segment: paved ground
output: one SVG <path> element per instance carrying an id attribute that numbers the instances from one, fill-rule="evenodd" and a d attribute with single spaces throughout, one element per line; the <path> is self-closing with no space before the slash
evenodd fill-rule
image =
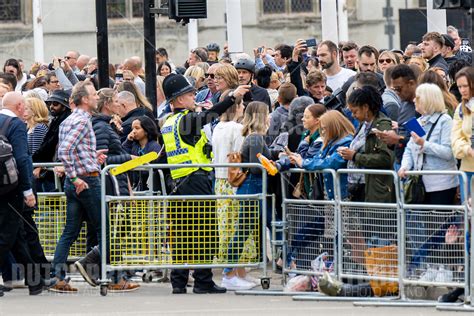
<path id="1" fill-rule="evenodd" d="M 172 295 L 169 284 L 152 283 L 144 284 L 138 291 L 125 294 L 114 294 L 110 293 L 105 297 L 100 296 L 98 288 L 92 288 L 82 282 L 73 282 L 79 289 L 79 293 L 74 295 L 46 293 L 36 297 L 29 297 L 26 289 L 19 289 L 6 294 L 0 300 L 0 315 L 115 315 L 227 315 L 270 315 L 274 316 L 279 315 L 291 316 L 304 315 L 355 315 L 374 316 L 407 315 L 414 316 L 435 315 L 456 315 L 454 312 L 440 312 L 431 307 L 416 308 L 368 307 L 355 307 L 351 302 L 311 302 L 293 301 L 291 296 L 248 296 L 236 295 L 232 292 L 221 295 L 197 295 L 193 294 L 179 295 Z M 278 279 L 273 279 L 272 290 L 281 290 Z M 192 293 L 192 288 L 188 288 L 188 292 Z"/>

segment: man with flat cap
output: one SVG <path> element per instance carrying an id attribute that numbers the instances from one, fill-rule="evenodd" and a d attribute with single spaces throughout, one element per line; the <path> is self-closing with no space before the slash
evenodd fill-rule
<path id="1" fill-rule="evenodd" d="M 450 35 L 446 34 L 441 34 L 444 39 L 444 44 L 441 53 L 443 57 L 449 66 L 455 61 L 458 60 L 458 56 L 457 58 L 454 53 L 455 43 L 453 39 Z"/>

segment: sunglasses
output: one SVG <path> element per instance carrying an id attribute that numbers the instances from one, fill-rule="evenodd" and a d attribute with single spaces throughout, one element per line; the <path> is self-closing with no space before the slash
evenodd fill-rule
<path id="1" fill-rule="evenodd" d="M 67 60 L 72 59 L 76 59 L 76 58 L 68 56 L 64 56 L 64 59 Z"/>
<path id="2" fill-rule="evenodd" d="M 391 59 L 379 59 L 379 62 L 380 64 L 385 63 L 389 64 L 393 62 Z"/>
<path id="3" fill-rule="evenodd" d="M 205 78 L 209 78 L 208 77 L 212 79 L 215 79 L 215 74 L 211 74 L 207 73 L 205 74 Z"/>

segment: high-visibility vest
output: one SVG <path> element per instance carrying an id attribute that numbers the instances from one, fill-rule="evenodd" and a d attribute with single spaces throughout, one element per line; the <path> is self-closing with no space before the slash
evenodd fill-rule
<path id="1" fill-rule="evenodd" d="M 184 142 L 179 131 L 179 125 L 181 120 L 190 110 L 185 110 L 168 117 L 161 130 L 162 135 L 167 156 L 167 160 L 168 164 L 208 164 L 212 162 L 208 159 L 204 152 L 204 147 L 208 141 L 205 133 L 201 129 L 201 136 L 195 146 L 192 146 Z M 174 180 L 191 174 L 199 169 L 202 169 L 206 171 L 211 171 L 212 168 L 181 167 L 183 168 L 171 168 L 171 175 Z"/>

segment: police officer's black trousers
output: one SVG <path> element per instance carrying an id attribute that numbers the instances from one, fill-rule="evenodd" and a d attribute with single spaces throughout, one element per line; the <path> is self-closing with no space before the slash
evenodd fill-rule
<path id="1" fill-rule="evenodd" d="M 206 202 L 196 202 L 191 204 L 188 202 L 175 202 L 174 206 L 168 213 L 171 221 L 173 222 L 175 233 L 171 232 L 171 248 L 173 255 L 173 259 L 176 264 L 199 262 L 203 262 L 212 263 L 212 259 L 217 246 L 217 233 L 217 225 L 215 214 L 215 204 L 211 203 L 207 200 Z M 192 174 L 175 181 L 173 195 L 213 195 L 212 179 L 209 173 L 199 170 Z M 213 287 L 214 283 L 212 279 L 213 275 L 211 269 L 195 269 L 193 276 L 195 280 L 194 288 L 205 289 Z M 173 288 L 185 288 L 188 282 L 189 270 L 185 269 L 174 269 L 171 273 L 171 281 Z"/>

